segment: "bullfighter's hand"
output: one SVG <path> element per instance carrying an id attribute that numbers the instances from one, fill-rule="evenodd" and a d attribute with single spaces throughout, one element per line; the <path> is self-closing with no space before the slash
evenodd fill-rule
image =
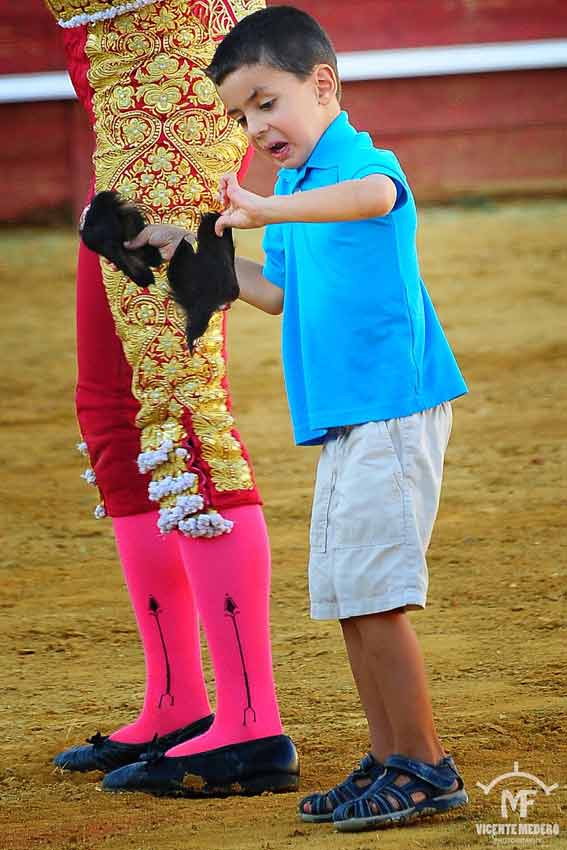
<path id="1" fill-rule="evenodd" d="M 179 244 L 184 238 L 193 244 L 195 241 L 195 236 L 180 226 L 164 224 L 152 225 L 148 225 L 134 238 L 124 243 L 125 247 L 130 250 L 134 250 L 148 244 L 158 248 L 164 260 L 167 261 L 171 260 Z"/>

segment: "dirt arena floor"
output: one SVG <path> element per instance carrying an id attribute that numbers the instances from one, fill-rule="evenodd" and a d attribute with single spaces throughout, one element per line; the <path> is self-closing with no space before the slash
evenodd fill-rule
<path id="1" fill-rule="evenodd" d="M 328 825 L 303 825 L 294 815 L 298 794 L 207 801 L 159 800 L 142 795 L 101 794 L 98 775 L 66 775 L 54 769 L 49 759 L 64 746 L 81 741 L 98 729 L 107 733 L 133 717 L 143 694 L 143 661 L 116 557 L 109 522 L 91 519 L 95 498 L 79 477 L 84 464 L 74 449 L 78 437 L 73 412 L 75 235 L 66 231 L 13 231 L 1 233 L 3 403 L 0 412 L 2 443 L 2 630 L 0 742 L 0 850 L 286 850 L 482 848 L 495 845 L 487 835 L 477 835 L 477 823 L 559 823 L 560 836 L 500 839 L 496 846 L 566 848 L 567 714 L 565 672 L 567 628 L 565 584 L 567 340 L 566 335 L 567 201 L 534 201 L 504 205 L 423 210 L 420 237 L 423 273 L 471 388 L 470 396 L 457 402 L 440 513 L 430 551 L 430 603 L 427 611 L 411 615 L 426 654 L 435 711 L 442 738 L 464 772 L 472 803 L 464 814 L 396 830 L 340 835 Z M 238 425 L 249 446 L 264 497 L 273 548 L 272 627 L 276 677 L 287 732 L 294 738 L 302 758 L 302 793 L 330 786 L 358 761 L 368 742 L 336 624 L 309 621 L 306 582 L 307 526 L 316 450 L 293 447 L 279 362 L 279 320 L 238 304 L 230 315 L 231 378 Z M 486 795 L 478 786 L 512 770 L 515 763 L 548 785 L 561 785 L 547 796 L 539 789 L 526 819 L 517 808 L 506 821 L 501 815 L 501 784 Z M 258 256 L 257 239 L 240 239 L 241 252 Z M 525 778 L 505 780 L 510 790 L 538 787 Z"/>

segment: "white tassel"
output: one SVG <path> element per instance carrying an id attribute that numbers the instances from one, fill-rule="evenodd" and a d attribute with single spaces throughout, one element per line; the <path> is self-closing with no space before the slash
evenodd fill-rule
<path id="1" fill-rule="evenodd" d="M 166 476 L 159 480 L 150 482 L 148 490 L 150 500 L 155 501 L 159 501 L 165 497 L 170 495 L 183 493 L 183 491 L 191 489 L 197 481 L 197 476 L 189 472 L 185 472 L 175 476 Z"/>
<path id="2" fill-rule="evenodd" d="M 96 485 L 96 474 L 92 468 L 87 468 L 80 476 L 90 485 Z"/>
<path id="3" fill-rule="evenodd" d="M 187 536 L 198 538 L 202 537 L 213 538 L 232 531 L 234 525 L 233 521 L 225 519 L 217 512 L 213 512 L 206 514 L 202 514 L 179 522 L 178 527 L 181 532 Z"/>
<path id="4" fill-rule="evenodd" d="M 94 515 L 97 520 L 106 517 L 106 511 L 104 505 L 100 502 L 96 507 L 94 511 Z"/>
<path id="5" fill-rule="evenodd" d="M 165 440 L 157 450 L 150 450 L 139 454 L 137 460 L 138 468 L 140 473 L 144 474 L 156 468 L 167 461 L 170 453 L 173 448 L 173 442 L 170 440 Z"/>
<path id="6" fill-rule="evenodd" d="M 192 495 L 188 496 L 178 496 L 174 508 L 164 508 L 160 509 L 159 516 L 157 524 L 160 531 L 165 534 L 178 527 L 180 522 L 190 515 L 195 513 L 204 507 L 204 501 L 202 497 L 198 495 Z"/>
<path id="7" fill-rule="evenodd" d="M 95 23 L 102 20 L 108 20 L 131 11 L 140 9 L 155 2 L 159 2 L 159 0 L 132 0 L 121 5 L 112 7 L 106 10 L 90 13 L 79 14 L 67 20 L 61 19 L 57 22 L 61 28 L 71 28 L 80 26 L 91 23 Z"/>
<path id="8" fill-rule="evenodd" d="M 87 455 L 88 457 L 88 448 L 86 442 L 83 441 L 76 444 L 76 448 L 79 452 L 81 454 L 86 457 Z"/>

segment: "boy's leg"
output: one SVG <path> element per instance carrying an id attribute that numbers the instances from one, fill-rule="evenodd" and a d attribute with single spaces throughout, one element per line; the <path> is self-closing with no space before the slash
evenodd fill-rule
<path id="1" fill-rule="evenodd" d="M 391 732 L 391 750 L 384 757 L 396 752 L 421 761 L 435 763 L 445 755 L 436 732 L 429 694 L 423 657 L 416 635 L 405 612 L 401 610 L 352 618 L 352 626 L 358 633 L 359 651 L 363 658 L 364 680 L 374 683 L 374 688 L 368 687 L 361 696 L 367 716 L 384 715 L 388 716 Z"/>
<path id="2" fill-rule="evenodd" d="M 404 611 L 395 611 L 340 620 L 351 668 L 368 723 L 372 755 L 382 763 L 395 752 L 434 765 L 445 755 L 435 729 L 422 655 L 415 633 Z M 424 799 L 424 792 L 414 792 L 412 798 L 416 803 Z M 368 779 L 360 779 L 357 784 L 362 788 L 371 784 Z M 398 785 L 406 784 L 408 777 L 402 776 L 395 780 Z M 303 811 L 309 815 L 312 806 L 306 801 Z M 330 811 L 332 807 L 330 800 L 326 809 Z"/>
<path id="3" fill-rule="evenodd" d="M 369 730 L 370 749 L 375 758 L 383 763 L 387 757 L 395 751 L 392 727 L 380 694 L 379 683 L 375 680 L 372 668 L 367 664 L 367 660 L 364 655 L 361 635 L 357 625 L 357 618 L 348 618 L 340 622 L 352 672 L 363 709 L 367 719 Z"/>
<path id="4" fill-rule="evenodd" d="M 466 804 L 468 798 L 453 761 L 444 751 L 435 728 L 422 653 L 415 633 L 403 609 L 353 618 L 364 659 L 365 676 L 375 682 L 376 689 L 363 691 L 361 696 L 368 717 L 377 709 L 385 711 L 392 729 L 393 752 L 385 761 L 386 771 L 358 801 L 346 803 L 335 810 L 333 820 L 341 831 L 352 831 L 404 821 L 418 815 L 444 811 Z"/>

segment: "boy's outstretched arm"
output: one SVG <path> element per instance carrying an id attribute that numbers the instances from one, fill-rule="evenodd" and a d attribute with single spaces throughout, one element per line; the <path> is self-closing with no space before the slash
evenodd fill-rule
<path id="1" fill-rule="evenodd" d="M 396 203 L 397 192 L 394 182 L 386 175 L 372 174 L 363 178 L 345 181 L 332 186 L 299 192 L 291 195 L 281 195 L 262 197 L 242 188 L 239 184 L 235 174 L 229 174 L 220 179 L 220 196 L 226 208 L 216 223 L 216 232 L 220 236 L 226 226 L 244 229 L 261 227 L 265 225 L 286 222 L 324 222 L 361 220 L 387 215 Z"/>

